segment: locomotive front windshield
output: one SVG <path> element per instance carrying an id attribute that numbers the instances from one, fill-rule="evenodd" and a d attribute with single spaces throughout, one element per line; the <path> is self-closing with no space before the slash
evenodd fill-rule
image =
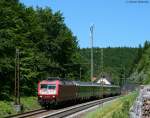
<path id="1" fill-rule="evenodd" d="M 54 84 L 41 84 L 41 89 L 56 89 L 56 85 Z"/>

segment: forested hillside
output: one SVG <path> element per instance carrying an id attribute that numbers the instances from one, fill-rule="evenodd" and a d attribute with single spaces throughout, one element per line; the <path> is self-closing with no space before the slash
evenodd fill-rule
<path id="1" fill-rule="evenodd" d="M 138 48 L 132 48 L 124 47 L 112 48 L 108 47 L 103 49 L 103 63 L 104 73 L 108 74 L 108 76 L 112 77 L 112 82 L 115 84 L 120 85 L 122 83 L 124 76 L 127 77 L 129 76 L 132 70 L 132 68 L 138 56 Z M 94 76 L 99 76 L 102 70 L 101 61 L 101 48 L 95 48 L 93 49 L 94 55 Z M 86 62 L 89 63 L 90 63 L 90 49 L 88 48 L 84 49 L 80 49 L 82 50 L 80 51 L 82 56 L 85 57 Z M 90 74 L 90 69 L 89 67 L 89 73 L 87 74 Z"/>
<path id="2" fill-rule="evenodd" d="M 0 95 L 0 99 L 7 98 L 9 99 L 12 94 L 13 96 L 14 89 L 15 67 L 15 57 L 16 49 L 20 49 L 20 77 L 21 95 L 36 95 L 36 88 L 38 80 L 44 79 L 48 76 L 56 76 L 65 77 L 71 79 L 78 79 L 79 75 L 79 69 L 77 69 L 81 67 L 80 61 L 81 57 L 80 57 L 78 45 L 76 37 L 72 33 L 70 29 L 65 25 L 63 15 L 59 11 L 54 13 L 50 8 L 40 8 L 34 9 L 30 6 L 29 8 L 18 2 L 18 0 L 0 0 Z M 84 66 L 83 71 L 84 73 Z"/>
<path id="3" fill-rule="evenodd" d="M 135 83 L 140 84 L 150 84 L 150 42 L 148 41 L 146 41 L 143 48 L 139 48 L 139 57 L 137 61 L 137 63 L 135 63 L 134 67 L 133 72 L 129 79 Z"/>

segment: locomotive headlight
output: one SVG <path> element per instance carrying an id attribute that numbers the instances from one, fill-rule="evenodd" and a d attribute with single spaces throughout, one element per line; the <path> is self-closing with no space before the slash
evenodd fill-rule
<path id="1" fill-rule="evenodd" d="M 42 98 L 42 96 L 39 97 Z"/>
<path id="2" fill-rule="evenodd" d="M 55 98 L 55 96 L 51 96 L 54 98 Z"/>

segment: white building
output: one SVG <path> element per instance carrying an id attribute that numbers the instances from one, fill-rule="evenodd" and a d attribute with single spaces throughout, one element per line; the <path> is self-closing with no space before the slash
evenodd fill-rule
<path id="1" fill-rule="evenodd" d="M 98 79 L 96 83 L 102 84 L 111 85 L 111 83 L 105 78 L 101 78 L 99 79 Z"/>

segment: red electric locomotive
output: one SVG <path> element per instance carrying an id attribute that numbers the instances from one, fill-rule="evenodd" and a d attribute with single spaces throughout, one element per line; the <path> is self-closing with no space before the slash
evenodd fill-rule
<path id="1" fill-rule="evenodd" d="M 75 99 L 76 95 L 76 88 L 73 82 L 74 81 L 63 81 L 63 79 L 54 77 L 55 78 L 51 77 L 46 80 L 44 80 L 38 83 L 38 100 L 40 104 L 44 106 L 50 104 L 55 103 L 55 104 L 60 102 L 67 101 L 73 99 Z M 69 94 L 68 92 L 69 89 Z"/>

